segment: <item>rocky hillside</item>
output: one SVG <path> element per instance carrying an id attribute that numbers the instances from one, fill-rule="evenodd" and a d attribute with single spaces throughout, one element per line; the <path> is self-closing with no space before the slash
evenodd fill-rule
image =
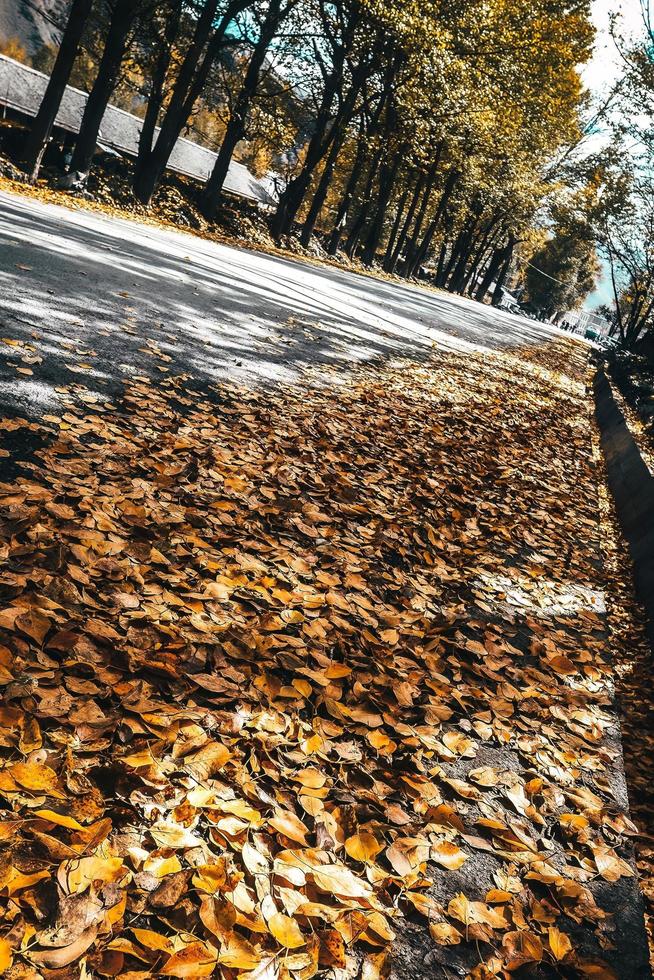
<path id="1" fill-rule="evenodd" d="M 59 25 L 65 22 L 65 14 L 68 0 L 1 0 L 0 5 L 0 39 L 5 40 L 16 38 L 20 41 L 29 56 L 33 56 L 43 45 L 57 44 L 59 36 Z"/>

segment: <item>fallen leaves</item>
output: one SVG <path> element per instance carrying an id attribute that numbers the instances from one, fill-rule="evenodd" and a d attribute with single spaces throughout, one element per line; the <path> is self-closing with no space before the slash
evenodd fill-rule
<path id="1" fill-rule="evenodd" d="M 383 846 L 374 835 L 366 831 L 362 831 L 346 839 L 344 843 L 345 850 L 349 857 L 356 861 L 364 863 L 373 863 L 378 854 L 383 850 Z"/>
<path id="2" fill-rule="evenodd" d="M 26 763 L 15 763 L 5 770 L 20 787 L 37 792 L 50 793 L 58 787 L 58 777 L 56 772 L 48 766 L 32 762 Z"/>
<path id="3" fill-rule="evenodd" d="M 9 857 L 0 874 L 0 894 L 11 902 L 0 943 L 0 963 L 21 962 L 45 971 L 87 968 L 102 976 L 222 976 L 229 980 L 307 980 L 323 971 L 376 980 L 388 972 L 387 952 L 413 918 L 437 963 L 483 954 L 488 977 L 545 964 L 590 976 L 610 946 L 611 918 L 596 889 L 632 875 L 624 840 L 632 833 L 609 783 L 618 753 L 606 735 L 614 723 L 603 621 L 592 596 L 599 590 L 592 502 L 594 479 L 586 412 L 573 365 L 549 351 L 543 365 L 513 358 L 444 357 L 437 368 L 385 368 L 352 376 L 335 394 L 322 388 L 198 393 L 184 378 L 131 379 L 120 408 L 82 391 L 46 420 L 52 440 L 25 476 L 0 488 L 0 682 L 5 696 L 0 712 L 0 833 Z M 569 923 L 582 930 L 598 957 L 579 957 Z"/>

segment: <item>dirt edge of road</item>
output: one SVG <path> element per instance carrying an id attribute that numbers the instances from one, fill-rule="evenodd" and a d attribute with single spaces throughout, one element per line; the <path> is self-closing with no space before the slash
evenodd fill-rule
<path id="1" fill-rule="evenodd" d="M 627 424 L 623 414 L 614 397 L 604 370 L 600 367 L 595 377 L 596 414 L 600 430 L 608 483 L 614 498 L 618 520 L 628 544 L 633 564 L 635 582 L 639 597 L 647 613 L 649 640 L 654 649 L 654 479 Z"/>

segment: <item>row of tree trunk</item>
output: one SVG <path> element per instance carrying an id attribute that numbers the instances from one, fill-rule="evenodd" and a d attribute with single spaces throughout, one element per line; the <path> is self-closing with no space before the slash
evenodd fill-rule
<path id="1" fill-rule="evenodd" d="M 494 283 L 493 302 L 499 302 L 512 262 L 516 240 L 507 230 L 503 214 L 484 215 L 471 203 L 470 217 L 453 238 L 450 234 L 449 207 L 462 174 L 454 165 L 441 172 L 445 148 L 443 143 L 437 145 L 431 165 L 407 171 L 402 166 L 407 144 L 401 143 L 394 152 L 383 155 L 374 152 L 365 167 L 366 143 L 360 139 L 351 172 L 335 210 L 333 227 L 325 240 L 328 252 L 334 256 L 341 246 L 350 257 L 357 255 L 368 265 L 379 259 L 385 271 L 411 278 L 417 275 L 431 253 L 435 239 L 440 239 L 439 259 L 432 279 L 441 287 L 483 300 Z M 316 193 L 319 197 L 318 208 L 314 197 L 308 211 L 312 229 L 323 199 L 323 189 L 319 183 Z M 396 200 L 394 214 L 389 215 L 389 203 L 394 195 Z M 355 199 L 358 205 L 348 222 L 346 217 Z M 387 241 L 382 255 L 379 251 L 385 236 Z"/>
<path id="2" fill-rule="evenodd" d="M 134 191 L 138 200 L 148 206 L 166 168 L 173 149 L 188 121 L 226 39 L 228 29 L 237 15 L 251 5 L 251 0 L 231 0 L 218 17 L 219 0 L 206 0 L 196 21 L 192 38 L 175 78 L 170 97 L 164 106 L 166 81 L 170 71 L 183 8 L 182 0 L 174 0 L 169 6 L 151 81 L 150 92 L 141 133 L 135 172 Z M 135 23 L 147 8 L 146 0 L 113 0 L 110 18 L 95 79 L 87 99 L 71 163 L 71 170 L 89 173 L 97 146 L 102 119 L 118 82 Z M 44 152 L 47 146 L 93 5 L 93 0 L 73 0 L 58 52 L 44 96 L 23 150 L 23 167 L 33 181 L 37 179 Z M 266 53 L 282 19 L 295 1 L 271 0 L 257 41 L 212 174 L 205 190 L 207 210 L 212 210 L 223 186 L 236 145 L 243 135 L 249 106 L 256 91 L 260 72 Z"/>
<path id="3" fill-rule="evenodd" d="M 340 155 L 358 117 L 358 141 L 352 167 L 335 210 L 332 229 L 325 242 L 332 256 L 341 248 L 371 266 L 379 257 L 385 270 L 410 278 L 419 273 L 437 240 L 440 244 L 434 279 L 442 287 L 484 299 L 494 281 L 494 300 L 498 301 L 512 261 L 516 240 L 507 232 L 502 214 L 483 215 L 473 200 L 466 223 L 451 237 L 450 203 L 462 175 L 455 165 L 447 165 L 444 143 L 437 144 L 430 165 L 407 166 L 408 141 L 397 136 L 399 120 L 395 97 L 395 82 L 403 56 L 379 37 L 354 58 L 354 42 L 362 14 L 357 4 L 350 5 L 339 39 L 333 42 L 330 63 L 323 66 L 323 86 L 303 164 L 281 194 L 270 227 L 277 240 L 294 229 L 300 209 L 306 208 L 299 239 L 308 246 L 325 205 Z M 135 169 L 134 190 L 137 199 L 149 206 L 173 149 L 207 83 L 212 68 L 228 39 L 228 30 L 234 19 L 251 5 L 251 0 L 230 0 L 219 10 L 219 0 L 206 0 L 199 13 L 169 95 L 165 95 L 183 11 L 183 0 L 170 0 L 154 65 Z M 104 114 L 118 82 L 134 26 L 150 0 L 113 0 L 98 71 L 86 103 L 70 169 L 86 173 L 90 170 Z M 213 218 L 237 143 L 242 139 L 266 55 L 283 21 L 297 0 L 270 0 L 252 49 L 243 82 L 235 100 L 216 162 L 201 197 L 206 215 Z M 94 0 L 74 0 L 41 107 L 25 144 L 24 167 L 36 179 Z M 372 97 L 367 90 L 367 81 L 381 67 L 380 82 Z"/>

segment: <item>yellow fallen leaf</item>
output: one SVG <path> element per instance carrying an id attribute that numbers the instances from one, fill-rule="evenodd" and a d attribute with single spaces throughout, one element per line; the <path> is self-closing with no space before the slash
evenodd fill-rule
<path id="1" fill-rule="evenodd" d="M 457 945 L 462 941 L 463 937 L 461 933 L 452 925 L 444 921 L 436 923 L 430 923 L 429 928 L 430 935 L 435 942 L 440 945 Z"/>
<path id="2" fill-rule="evenodd" d="M 352 859 L 365 863 L 372 863 L 383 848 L 384 845 L 379 843 L 373 834 L 366 831 L 362 831 L 346 839 L 344 847 L 347 853 Z"/>
<path id="3" fill-rule="evenodd" d="M 449 870 L 455 870 L 461 867 L 467 859 L 465 854 L 458 846 L 451 842 L 447 841 L 441 841 L 431 847 L 430 854 L 431 859 Z"/>
<path id="4" fill-rule="evenodd" d="M 40 792 L 48 792 L 56 788 L 58 782 L 58 778 L 56 772 L 48 766 L 32 762 L 24 763 L 20 762 L 12 765 L 9 769 L 10 774 L 17 783 L 23 787 L 30 790 Z"/>
<path id="5" fill-rule="evenodd" d="M 309 832 L 307 827 L 303 824 L 295 814 L 290 811 L 281 811 L 268 821 L 269 825 L 280 833 L 292 840 L 305 845 L 307 844 L 306 836 Z"/>
<path id="6" fill-rule="evenodd" d="M 165 857 L 157 855 L 152 855 L 144 860 L 143 865 L 143 871 L 153 875 L 158 878 L 162 878 L 168 875 L 177 873 L 182 870 L 181 862 L 177 856 Z"/>
<path id="7" fill-rule="evenodd" d="M 104 884 L 117 881 L 123 877 L 127 871 L 123 864 L 122 857 L 110 857 L 90 856 L 69 861 L 61 870 L 65 870 L 65 881 L 70 894 L 80 894 L 94 882 L 98 881 Z"/>
<path id="8" fill-rule="evenodd" d="M 246 970 L 253 970 L 260 964 L 262 957 L 261 952 L 254 947 L 251 943 L 236 933 L 232 933 L 227 943 L 221 949 L 218 958 L 219 963 L 233 969 Z"/>
<path id="9" fill-rule="evenodd" d="M 132 933 L 139 944 L 149 949 L 162 950 L 170 950 L 172 943 L 170 939 L 151 930 L 132 927 Z"/>
<path id="10" fill-rule="evenodd" d="M 47 809 L 34 810 L 34 815 L 50 822 L 56 825 L 75 830 L 82 831 L 83 829 L 82 825 L 74 818 L 64 814 L 60 814 L 55 811 Z"/>
<path id="11" fill-rule="evenodd" d="M 321 891 L 349 898 L 368 898 L 372 893 L 372 888 L 367 882 L 357 877 L 346 867 L 334 864 L 313 867 L 311 871 L 316 885 Z"/>
<path id="12" fill-rule="evenodd" d="M 297 948 L 305 944 L 305 939 L 296 922 L 290 916 L 277 912 L 268 918 L 266 923 L 270 932 L 281 946 L 291 949 Z"/>
<path id="13" fill-rule="evenodd" d="M 0 938 L 0 974 L 4 974 L 11 966 L 13 957 L 11 948 L 9 942 L 4 938 Z"/>
<path id="14" fill-rule="evenodd" d="M 170 820 L 158 820 L 150 829 L 150 833 L 158 846 L 176 849 L 184 849 L 201 846 L 203 840 L 193 833 L 190 828 Z"/>
<path id="15" fill-rule="evenodd" d="M 201 782 L 210 778 L 223 768 L 231 756 L 229 749 L 221 743 L 211 742 L 194 754 L 185 759 L 185 765 Z"/>
<path id="16" fill-rule="evenodd" d="M 555 926 L 548 927 L 548 941 L 550 949 L 555 959 L 559 961 L 565 958 L 572 949 L 572 944 L 569 937 Z"/>

